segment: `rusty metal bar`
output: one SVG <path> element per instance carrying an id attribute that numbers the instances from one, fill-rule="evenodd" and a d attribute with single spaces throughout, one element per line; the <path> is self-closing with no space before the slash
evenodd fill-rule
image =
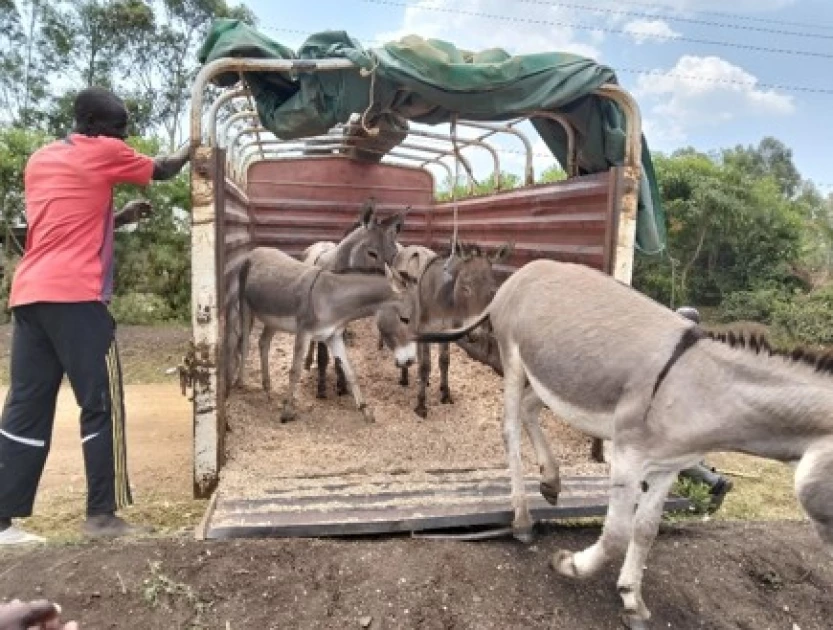
<path id="1" fill-rule="evenodd" d="M 209 139 L 209 146 L 217 146 L 217 122 L 219 111 L 223 105 L 239 97 L 247 95 L 248 90 L 245 88 L 232 89 L 221 94 L 211 106 L 208 117 Z"/>
<path id="2" fill-rule="evenodd" d="M 577 176 L 576 152 L 577 148 L 575 138 L 575 131 L 568 121 L 561 115 L 551 112 L 541 110 L 533 112 L 529 117 L 535 117 L 548 118 L 557 122 L 561 125 L 564 130 L 568 140 L 567 165 L 567 172 L 568 178 Z"/>
<path id="3" fill-rule="evenodd" d="M 635 251 L 636 230 L 639 188 L 642 176 L 641 157 L 641 145 L 642 127 L 640 111 L 634 99 L 623 89 L 614 85 L 606 85 L 598 89 L 597 93 L 616 102 L 623 110 L 627 124 L 627 142 L 626 146 L 622 203 L 618 218 L 617 239 L 613 270 L 614 277 L 627 284 L 631 284 Z"/>
<path id="4" fill-rule="evenodd" d="M 462 121 L 457 124 L 460 126 L 489 130 L 489 132 L 477 138 L 482 141 L 495 134 L 500 133 L 506 133 L 518 137 L 524 145 L 525 151 L 525 181 L 527 185 L 534 184 L 534 170 L 533 161 L 532 144 L 524 133 L 512 127 L 512 125 L 522 121 L 521 119 L 502 125 L 489 123 L 469 121 Z"/>
<path id="5" fill-rule="evenodd" d="M 330 71 L 352 69 L 358 72 L 359 68 L 347 59 L 324 59 L 320 60 L 298 59 L 263 59 L 221 58 L 204 65 L 196 76 L 191 89 L 191 144 L 202 141 L 202 118 L 201 114 L 203 105 L 205 88 L 212 79 L 219 74 L 227 72 L 265 71 L 301 73 L 305 72 Z"/>
<path id="6" fill-rule="evenodd" d="M 326 150 L 350 149 L 356 146 L 353 142 L 360 139 L 347 136 L 337 135 L 331 132 L 327 135 L 316 136 L 290 141 L 284 141 L 279 139 L 267 140 L 262 144 L 266 146 L 300 145 L 296 148 L 294 147 L 287 148 L 286 153 L 296 150 L 302 150 L 308 148 L 307 142 L 311 140 L 322 141 L 314 147 Z M 254 161 L 252 154 L 246 152 L 255 146 L 251 141 L 239 146 L 236 162 L 241 165 L 239 171 L 241 179 L 245 179 L 248 169 Z M 407 149 L 429 153 L 441 157 L 449 157 L 449 152 L 437 147 L 410 142 L 399 143 L 396 148 Z M 380 154 L 384 154 L 383 150 L 367 147 L 359 147 L 365 151 Z M 472 166 L 465 157 L 461 156 L 470 171 Z M 245 129 L 240 135 L 241 137 L 253 131 Z M 415 156 L 415 159 L 425 160 L 425 156 Z M 475 181 L 469 176 L 470 184 L 472 187 Z M 436 163 L 437 158 L 426 161 Z M 440 162 L 443 166 L 448 167 L 444 163 Z"/>
<path id="7" fill-rule="evenodd" d="M 381 154 L 420 163 L 420 166 L 431 163 L 436 164 L 444 168 L 448 174 L 450 182 L 453 177 L 450 167 L 440 159 L 447 153 L 440 149 L 409 143 L 401 143 L 395 150 L 384 152 L 380 149 L 366 148 L 361 149 L 373 153 Z M 273 156 L 277 158 L 281 155 L 288 154 L 296 151 L 301 152 L 309 148 L 305 141 L 310 140 L 328 140 L 330 136 L 317 136 L 296 141 L 267 140 L 263 146 L 270 147 L 263 159 L 269 159 L 265 156 Z M 255 162 L 259 161 L 253 153 L 245 153 L 257 144 L 251 141 L 240 147 L 240 176 L 242 181 L 247 181 L 249 169 Z M 354 145 L 346 144 L 343 140 L 349 140 L 349 137 L 334 136 L 331 143 L 316 145 L 316 147 L 325 150 L 352 149 Z M 435 158 L 427 159 L 423 156 L 412 155 L 396 150 L 400 148 L 437 154 Z M 474 189 L 474 180 L 469 177 L 470 189 Z"/>

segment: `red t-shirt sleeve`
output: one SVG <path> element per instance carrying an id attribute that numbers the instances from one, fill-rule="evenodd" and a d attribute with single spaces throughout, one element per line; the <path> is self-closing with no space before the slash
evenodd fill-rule
<path id="1" fill-rule="evenodd" d="M 124 184 L 132 184 L 145 186 L 151 183 L 154 166 L 154 159 L 135 151 L 122 140 L 107 138 L 102 142 L 99 156 L 101 160 L 100 173 L 111 185 Z"/>

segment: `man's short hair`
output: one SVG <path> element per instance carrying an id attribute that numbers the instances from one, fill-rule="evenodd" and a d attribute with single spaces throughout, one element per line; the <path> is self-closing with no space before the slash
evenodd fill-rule
<path id="1" fill-rule="evenodd" d="M 81 90 L 77 95 L 74 101 L 75 132 L 89 136 L 109 136 L 123 139 L 127 137 L 128 112 L 124 102 L 117 96 L 107 89 L 93 86 Z"/>

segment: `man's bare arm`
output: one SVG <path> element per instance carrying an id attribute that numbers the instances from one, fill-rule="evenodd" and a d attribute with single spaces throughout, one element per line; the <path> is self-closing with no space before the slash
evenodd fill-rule
<path id="1" fill-rule="evenodd" d="M 157 181 L 170 179 L 179 173 L 190 158 L 190 144 L 186 144 L 175 152 L 167 156 L 155 158 L 152 179 Z"/>

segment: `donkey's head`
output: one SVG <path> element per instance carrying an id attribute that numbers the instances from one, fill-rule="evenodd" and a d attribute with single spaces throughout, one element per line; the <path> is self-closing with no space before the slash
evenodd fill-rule
<path id="1" fill-rule="evenodd" d="M 402 212 L 381 220 L 376 214 L 375 200 L 371 197 L 363 206 L 358 219 L 351 228 L 347 236 L 339 245 L 339 267 L 346 269 L 384 269 L 384 265 L 391 265 L 397 253 L 397 239 L 404 225 L 406 214 L 410 211 L 410 206 Z"/>
<path id="2" fill-rule="evenodd" d="M 385 265 L 385 271 L 395 295 L 394 299 L 386 301 L 376 313 L 376 323 L 383 343 L 394 353 L 397 367 L 408 367 L 416 360 L 416 344 L 414 340 L 414 328 L 419 316 L 419 308 L 418 295 L 413 289 L 416 285 L 417 281 L 406 272 L 399 272 Z"/>
<path id="3" fill-rule="evenodd" d="M 501 246 L 491 254 L 487 254 L 477 244 L 465 244 L 459 243 L 449 255 L 444 264 L 442 279 L 442 290 L 455 313 L 462 317 L 467 317 L 481 312 L 487 307 L 494 297 L 498 287 L 492 266 L 504 260 L 510 255 L 512 247 L 508 242 Z"/>

